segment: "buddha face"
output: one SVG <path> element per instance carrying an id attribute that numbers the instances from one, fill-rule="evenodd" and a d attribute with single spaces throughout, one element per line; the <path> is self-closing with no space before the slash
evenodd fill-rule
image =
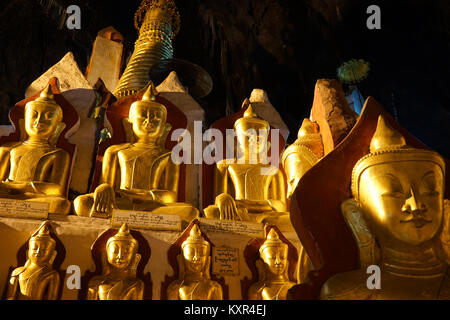
<path id="1" fill-rule="evenodd" d="M 270 272 L 275 275 L 281 275 L 285 273 L 288 263 L 287 257 L 288 255 L 288 248 L 285 246 L 270 246 L 265 248 L 261 254 L 261 257 L 265 263 Z"/>
<path id="2" fill-rule="evenodd" d="M 137 249 L 135 245 L 128 241 L 120 240 L 116 240 L 109 243 L 107 249 L 107 258 L 109 263 L 113 266 L 120 270 L 128 268 L 133 260 L 136 254 Z"/>
<path id="3" fill-rule="evenodd" d="M 381 244 L 402 243 L 412 245 L 418 245 L 432 239 L 437 235 L 441 225 L 443 214 L 443 200 L 444 178 L 441 169 L 434 163 L 427 161 L 401 161 L 374 165 L 368 168 L 361 174 L 359 188 L 360 196 L 360 204 L 370 228 Z"/>
<path id="4" fill-rule="evenodd" d="M 265 151 L 267 152 L 268 128 L 262 125 L 260 126 L 256 125 L 250 126 L 240 125 L 235 128 L 238 143 L 238 147 L 242 154 L 246 156 L 251 158 L 255 157 Z"/>
<path id="5" fill-rule="evenodd" d="M 297 186 L 300 179 L 306 171 L 304 161 L 297 152 L 292 152 L 294 153 L 289 154 L 286 159 L 283 165 L 287 178 L 288 186 L 287 195 L 289 199 L 294 192 Z"/>
<path id="6" fill-rule="evenodd" d="M 52 257 L 54 253 L 54 244 L 50 241 L 39 239 L 31 239 L 29 243 L 28 258 L 31 262 L 38 265 L 48 263 Z"/>
<path id="7" fill-rule="evenodd" d="M 29 137 L 49 138 L 54 133 L 62 119 L 62 112 L 60 108 L 54 105 L 41 103 L 34 103 L 26 106 L 25 111 L 25 129 Z"/>
<path id="8" fill-rule="evenodd" d="M 137 137 L 142 139 L 149 138 L 157 138 L 162 134 L 166 120 L 166 111 L 162 108 L 160 104 L 155 102 L 150 102 L 144 103 L 134 103 L 130 109 L 129 118 L 132 123 L 134 133 Z"/>
<path id="9" fill-rule="evenodd" d="M 183 254 L 185 262 L 186 269 L 191 272 L 198 273 L 202 271 L 205 267 L 209 252 L 208 251 L 208 247 L 204 245 L 191 245 L 187 244 L 183 249 Z"/>

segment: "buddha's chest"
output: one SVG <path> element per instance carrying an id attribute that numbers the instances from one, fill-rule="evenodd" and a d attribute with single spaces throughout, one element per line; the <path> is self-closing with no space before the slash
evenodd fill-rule
<path id="1" fill-rule="evenodd" d="M 268 200 L 268 191 L 273 178 L 273 174 L 270 170 L 270 166 L 250 164 L 233 164 L 228 167 L 228 171 L 236 191 L 236 199 L 259 200 Z"/>
<path id="2" fill-rule="evenodd" d="M 108 280 L 99 285 L 99 299 L 102 300 L 121 300 L 124 295 L 126 294 L 125 290 L 126 286 L 123 281 L 116 281 Z"/>
<path id="3" fill-rule="evenodd" d="M 290 287 L 289 283 L 285 282 L 287 283 L 280 283 L 270 284 L 272 283 L 267 284 L 265 288 L 262 290 L 261 295 L 263 300 L 285 300 L 286 298 L 287 292 Z"/>
<path id="4" fill-rule="evenodd" d="M 141 148 L 136 147 L 123 150 L 118 153 L 118 158 L 120 166 L 122 184 L 125 183 L 127 187 L 142 189 L 148 189 L 150 186 L 150 178 L 152 174 L 153 166 L 156 159 L 160 154 L 159 150 L 155 148 Z"/>
<path id="5" fill-rule="evenodd" d="M 45 168 L 47 162 L 51 161 L 51 158 L 44 156 L 52 149 L 44 147 L 40 147 L 40 148 L 23 145 L 13 149 L 10 154 L 10 164 L 11 166 L 9 179 L 19 181 L 28 181 L 35 180 L 35 176 L 37 168 Z"/>
<path id="6" fill-rule="evenodd" d="M 26 269 L 23 273 L 19 275 L 19 285 L 21 294 L 26 297 L 30 299 L 42 299 L 41 295 L 45 291 L 44 288 L 47 285 L 46 276 L 47 273 L 42 269 L 38 270 L 32 269 L 34 270 Z"/>
<path id="7" fill-rule="evenodd" d="M 200 281 L 195 281 L 197 282 L 186 282 L 181 285 L 179 289 L 179 296 L 180 300 L 208 300 L 209 298 L 209 291 L 207 287 L 204 282 Z"/>

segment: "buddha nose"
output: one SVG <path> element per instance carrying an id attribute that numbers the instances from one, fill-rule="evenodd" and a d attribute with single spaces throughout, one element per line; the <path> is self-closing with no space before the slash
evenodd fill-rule
<path id="1" fill-rule="evenodd" d="M 404 204 L 402 207 L 402 211 L 404 212 L 417 213 L 422 211 L 425 209 L 423 204 L 420 203 L 417 198 L 413 189 L 411 187 L 410 193 L 410 197 L 406 199 Z"/>

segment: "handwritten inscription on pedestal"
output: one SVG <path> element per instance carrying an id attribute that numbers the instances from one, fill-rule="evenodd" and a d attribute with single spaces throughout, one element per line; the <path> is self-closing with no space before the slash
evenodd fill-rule
<path id="1" fill-rule="evenodd" d="M 242 221 L 236 221 L 222 220 L 214 219 L 200 218 L 199 220 L 201 224 L 202 229 L 206 232 L 216 232 L 227 233 L 240 234 L 252 236 L 257 237 L 263 237 L 263 225 L 259 223 L 250 222 Z"/>
<path id="2" fill-rule="evenodd" d="M 124 223 L 127 223 L 130 227 L 146 229 L 160 230 L 181 231 L 181 219 L 178 215 L 156 214 L 150 212 L 142 211 L 120 210 L 113 210 L 111 224 L 113 227 L 120 226 Z"/>
<path id="3" fill-rule="evenodd" d="M 239 275 L 239 252 L 238 248 L 220 247 L 213 247 L 212 254 L 212 273 L 215 274 L 225 276 L 234 276 Z"/>
<path id="4" fill-rule="evenodd" d="M 48 215 L 49 204 L 44 202 L 36 202 L 19 200 L 11 199 L 6 199 L 0 198 L 0 216 L 9 217 L 27 218 L 38 219 L 47 219 Z"/>

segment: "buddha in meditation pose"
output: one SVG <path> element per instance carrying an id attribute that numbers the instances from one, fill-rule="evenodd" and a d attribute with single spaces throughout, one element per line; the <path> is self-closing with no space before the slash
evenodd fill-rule
<path id="1" fill-rule="evenodd" d="M 56 241 L 51 238 L 48 227 L 48 220 L 41 225 L 41 227 L 32 236 L 29 241 L 29 246 L 27 254 L 28 259 L 23 267 L 14 269 L 10 278 L 6 298 L 8 300 L 56 300 L 58 297 L 58 293 L 60 282 L 60 277 L 58 272 L 52 269 L 52 265 L 57 253 L 55 249 Z"/>
<path id="2" fill-rule="evenodd" d="M 450 283 L 448 276 L 450 234 L 449 229 L 448 200 L 443 200 L 445 170 L 443 158 L 433 151 L 412 148 L 406 145 L 403 136 L 389 126 L 381 115 L 378 120 L 377 128 L 370 145 L 370 153 L 359 160 L 354 167 L 352 175 L 352 193 L 355 199 L 347 200 L 341 206 L 346 220 L 353 232 L 360 251 L 361 269 L 338 274 L 329 279 L 322 287 L 321 294 L 322 299 L 450 299 Z M 366 268 L 370 265 L 378 265 L 380 269 L 380 278 L 369 281 Z M 448 210 L 443 210 L 445 202 Z"/>
<path id="3" fill-rule="evenodd" d="M 185 203 L 177 203 L 179 171 L 179 166 L 171 160 L 171 152 L 162 147 L 159 140 L 163 135 L 165 128 L 167 113 L 165 106 L 155 101 L 155 90 L 152 83 L 146 91 L 141 100 L 132 104 L 129 111 L 129 118 L 136 141 L 117 145 L 110 146 L 106 151 L 103 158 L 101 183 L 93 193 L 80 196 L 75 199 L 74 204 L 76 215 L 109 218 L 113 208 L 141 211 L 150 211 L 167 214 L 177 214 L 185 221 L 189 222 L 198 215 L 198 210 Z"/>
<path id="4" fill-rule="evenodd" d="M 261 222 L 268 222 L 290 226 L 289 215 L 286 211 L 286 196 L 284 176 L 278 168 L 266 163 L 267 157 L 267 142 L 269 131 L 269 123 L 263 119 L 257 118 L 250 105 L 245 112 L 243 117 L 238 119 L 233 126 L 236 133 L 238 142 L 237 146 L 238 150 L 236 159 L 224 159 L 217 163 L 214 184 L 216 197 L 215 204 L 204 209 L 205 216 L 209 218 Z M 229 193 L 234 189 L 234 197 Z M 228 184 L 231 177 L 232 187 Z"/>
<path id="5" fill-rule="evenodd" d="M 288 275 L 288 245 L 280 240 L 278 235 L 274 228 L 272 228 L 267 236 L 266 240 L 259 249 L 260 256 L 262 260 L 257 260 L 256 264 L 258 268 L 260 280 L 250 287 L 248 294 L 249 300 L 286 300 L 287 291 L 296 284 L 290 281 Z"/>
<path id="6" fill-rule="evenodd" d="M 211 263 L 210 248 L 209 242 L 204 239 L 197 224 L 194 224 L 187 239 L 181 244 L 182 252 L 177 258 L 179 266 L 179 279 L 170 283 L 167 289 L 167 294 L 168 300 L 223 300 L 223 291 L 221 285 L 217 282 L 210 279 L 210 267 Z"/>
<path id="7" fill-rule="evenodd" d="M 5 198 L 49 203 L 49 213 L 67 214 L 70 212 L 71 204 L 65 197 L 67 179 L 70 171 L 71 157 L 66 151 L 55 146 L 58 136 L 64 128 L 62 109 L 54 100 L 50 85 L 47 86 L 36 100 L 28 102 L 25 107 L 24 114 L 25 129 L 27 136 L 26 140 L 21 142 L 8 142 L 0 147 L 0 198 Z"/>
<path id="8" fill-rule="evenodd" d="M 88 300 L 142 300 L 144 295 L 144 282 L 136 277 L 136 269 L 139 263 L 141 257 L 138 253 L 138 242 L 132 237 L 126 224 L 124 223 L 116 235 L 108 239 L 106 246 L 106 253 L 107 261 L 104 261 L 103 272 L 102 276 L 95 276 L 89 281 L 88 288 Z"/>

